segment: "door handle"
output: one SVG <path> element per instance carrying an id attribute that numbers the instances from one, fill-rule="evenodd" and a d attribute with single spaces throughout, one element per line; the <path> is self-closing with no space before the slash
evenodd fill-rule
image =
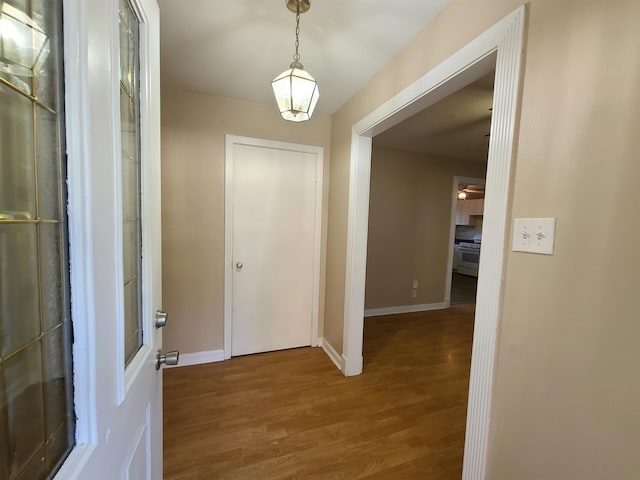
<path id="1" fill-rule="evenodd" d="M 158 329 L 166 326 L 168 321 L 168 315 L 165 311 L 157 310 L 155 314 L 155 327 Z"/>
<path id="2" fill-rule="evenodd" d="M 157 350 L 155 365 L 156 370 L 159 370 L 162 365 L 173 366 L 177 365 L 179 362 L 179 351 L 173 351 L 163 354 L 161 350 Z"/>
<path id="3" fill-rule="evenodd" d="M 238 271 L 242 270 L 243 266 L 243 263 L 239 262 L 237 262 L 235 266 Z"/>

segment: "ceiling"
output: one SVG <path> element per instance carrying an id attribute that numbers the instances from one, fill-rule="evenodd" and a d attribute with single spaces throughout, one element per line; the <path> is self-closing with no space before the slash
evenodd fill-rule
<path id="1" fill-rule="evenodd" d="M 286 0 L 159 0 L 161 15 L 161 72 L 163 84 L 203 93 L 275 105 L 270 81 L 287 68 L 292 59 L 295 37 L 295 15 L 286 8 Z M 403 0 L 399 2 L 384 0 L 311 0 L 311 10 L 301 15 L 300 53 L 302 62 L 319 83 L 320 95 L 317 112 L 331 115 L 369 81 L 372 76 L 408 45 L 415 36 L 449 4 L 450 0 Z M 486 162 L 487 158 L 494 76 L 493 72 L 480 79 L 374 138 L 374 145 L 447 158 Z"/>
<path id="2" fill-rule="evenodd" d="M 473 161 L 487 163 L 488 148 L 493 94 L 494 72 L 491 73 L 395 126 L 373 138 L 374 145 L 425 154 L 438 157 Z"/>
<path id="3" fill-rule="evenodd" d="M 295 33 L 295 14 L 287 9 L 285 0 L 159 0 L 161 16 L 161 72 L 163 84 L 198 92 L 235 98 L 261 103 L 275 103 L 270 82 L 290 65 L 294 51 Z M 318 82 L 320 93 L 317 113 L 332 114 L 369 81 L 371 77 L 407 46 L 415 36 L 449 4 L 451 0 L 403 0 L 399 2 L 384 0 L 312 0 L 310 10 L 300 16 L 300 47 L 301 61 Z"/>

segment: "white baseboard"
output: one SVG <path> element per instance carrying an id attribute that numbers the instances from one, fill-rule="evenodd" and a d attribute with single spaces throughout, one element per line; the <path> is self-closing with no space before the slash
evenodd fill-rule
<path id="1" fill-rule="evenodd" d="M 366 317 L 407 313 L 420 312 L 427 311 L 445 309 L 446 308 L 446 302 L 440 302 L 438 303 L 411 305 L 387 307 L 374 309 L 365 309 L 364 316 Z"/>
<path id="2" fill-rule="evenodd" d="M 181 354 L 180 353 L 178 365 L 164 367 L 167 368 L 174 368 L 186 366 L 210 363 L 215 362 L 219 362 L 224 360 L 224 350 L 220 350 L 206 351 Z"/>
<path id="3" fill-rule="evenodd" d="M 318 337 L 318 346 L 322 348 L 327 355 L 332 361 L 340 371 L 344 372 L 344 359 L 334 348 L 327 340 L 322 337 Z"/>

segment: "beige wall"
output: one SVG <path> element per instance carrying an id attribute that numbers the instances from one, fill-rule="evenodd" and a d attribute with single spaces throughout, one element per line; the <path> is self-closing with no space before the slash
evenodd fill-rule
<path id="1" fill-rule="evenodd" d="M 176 349 L 188 353 L 223 349 L 224 227 L 224 192 L 225 134 L 238 135 L 325 147 L 325 179 L 328 179 L 330 136 L 330 117 L 317 115 L 310 121 L 300 124 L 286 122 L 280 118 L 274 105 L 261 105 L 232 99 L 164 88 L 162 100 L 162 177 L 163 201 L 162 207 L 163 257 L 163 302 L 170 319 L 164 333 L 163 343 L 166 350 Z M 326 205 L 323 220 L 323 266 L 326 240 Z M 324 291 L 321 297 L 319 328 L 322 332 Z M 328 180 L 325 180 L 325 206 L 328 196 Z M 324 289 L 324 270 L 321 270 L 321 285 Z"/>
<path id="2" fill-rule="evenodd" d="M 451 248 L 450 237 L 453 176 L 484 178 L 486 168 L 484 164 L 447 159 L 433 158 L 424 155 L 373 146 L 372 157 L 365 305 L 366 309 L 439 303 L 444 302 L 448 259 Z M 419 280 L 416 298 L 411 297 L 413 280 Z"/>
<path id="3" fill-rule="evenodd" d="M 640 79 L 639 30 L 640 4 L 637 0 L 530 0 L 521 111 L 510 209 L 513 217 L 557 217 L 556 251 L 554 257 L 506 252 L 505 286 L 496 365 L 487 478 L 492 480 L 640 478 L 640 415 L 637 410 L 640 403 L 640 324 L 637 299 L 639 288 L 640 256 L 624 244 L 626 239 L 639 237 L 637 188 L 640 183 Z M 342 343 L 350 133 L 352 125 L 521 4 L 518 0 L 457 0 L 417 37 L 411 46 L 384 69 L 333 117 L 325 335 L 340 352 Z"/>

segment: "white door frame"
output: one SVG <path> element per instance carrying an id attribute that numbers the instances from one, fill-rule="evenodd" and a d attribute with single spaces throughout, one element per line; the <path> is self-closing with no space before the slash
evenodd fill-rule
<path id="1" fill-rule="evenodd" d="M 314 242 L 312 310 L 311 335 L 311 346 L 315 347 L 318 343 L 318 321 L 320 286 L 321 233 L 324 151 L 322 147 L 297 144 L 232 135 L 225 135 L 225 245 L 224 290 L 224 359 L 231 359 L 232 347 L 232 327 L 233 261 L 232 240 L 234 184 L 234 160 L 233 155 L 234 145 L 243 145 L 292 151 L 315 154 L 316 158 L 315 211 L 314 228 Z"/>
<path id="2" fill-rule="evenodd" d="M 494 89 L 493 109 L 487 171 L 483 241 L 483 253 L 480 264 L 466 429 L 463 474 L 465 480 L 482 480 L 485 475 L 489 422 L 497 333 L 499 325 L 506 236 L 508 224 L 509 189 L 517 115 L 525 20 L 525 7 L 521 6 L 422 77 L 353 125 L 351 148 L 344 316 L 344 374 L 348 376 L 361 374 L 363 365 L 362 354 L 365 281 L 372 137 L 384 131 L 462 87 L 490 72 L 495 60 L 496 75 Z"/>
<path id="3" fill-rule="evenodd" d="M 453 269 L 453 261 L 455 253 L 454 243 L 455 243 L 456 220 L 457 214 L 457 194 L 460 184 L 466 184 L 485 185 L 485 179 L 459 176 L 454 176 L 452 187 L 452 203 L 450 227 L 449 246 L 449 251 L 447 269 L 445 276 L 445 308 L 449 308 L 451 305 L 451 292 Z"/>

